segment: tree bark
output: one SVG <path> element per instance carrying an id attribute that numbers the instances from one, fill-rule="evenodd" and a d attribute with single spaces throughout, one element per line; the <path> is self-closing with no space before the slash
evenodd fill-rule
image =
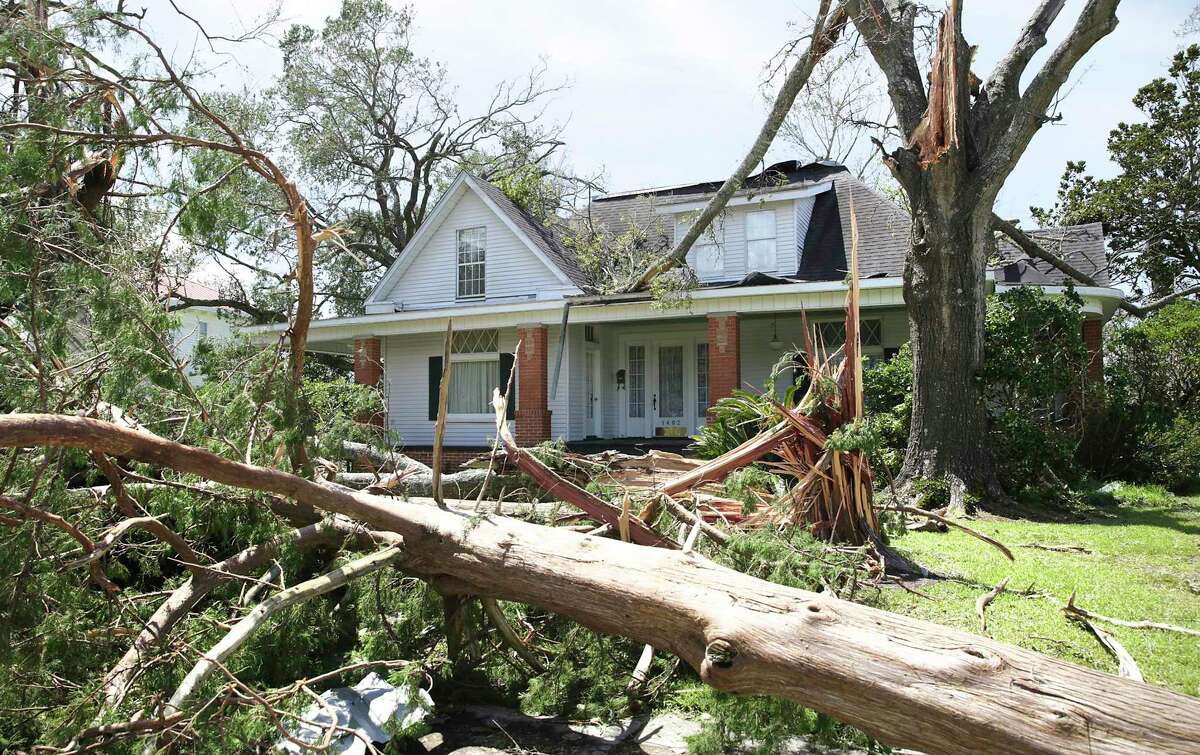
<path id="1" fill-rule="evenodd" d="M 914 399 L 909 442 L 901 475 L 902 493 L 911 493 L 913 480 L 929 478 L 949 483 L 952 511 L 962 512 L 969 494 L 997 493 L 1000 489 L 986 434 L 987 425 L 976 382 L 983 356 L 984 289 L 987 257 L 991 247 L 991 209 L 998 192 L 1037 131 L 1054 117 L 1046 113 L 1076 64 L 1098 41 L 1115 29 L 1117 0 L 1086 0 L 1069 34 L 1048 56 L 1022 93 L 1019 86 L 1030 62 L 1047 43 L 1047 33 L 1065 4 L 1059 0 L 1043 0 L 985 85 L 969 70 L 975 53 L 962 36 L 962 0 L 950 0 L 941 21 L 927 80 L 916 63 L 914 28 L 921 4 L 880 0 L 845 0 L 848 12 L 872 56 L 888 80 L 889 95 L 907 143 L 883 158 L 911 201 L 913 245 L 905 267 L 905 299 L 909 311 L 914 360 Z"/>
<path id="2" fill-rule="evenodd" d="M 900 491 L 910 494 L 915 481 L 926 479 L 945 481 L 951 493 L 950 514 L 964 514 L 971 496 L 981 496 L 998 488 L 977 377 L 984 360 L 985 280 L 981 272 L 986 266 L 985 251 L 990 245 L 990 206 L 961 208 L 961 182 L 941 165 L 913 171 L 920 182 L 913 193 L 913 247 L 905 266 L 904 291 L 909 317 L 913 364 L 913 397 L 911 423 L 905 460 L 897 481 Z"/>
<path id="3" fill-rule="evenodd" d="M 602 632 L 624 636 L 675 653 L 692 665 L 707 684 L 730 692 L 784 696 L 858 727 L 886 743 L 936 753 L 984 751 L 1065 753 L 1192 752 L 1200 734 L 1200 701 L 1164 689 L 1095 671 L 965 632 L 761 580 L 718 565 L 694 553 L 640 546 L 502 518 L 477 519 L 430 505 L 411 506 L 313 483 L 285 472 L 240 463 L 154 436 L 87 418 L 15 414 L 0 416 L 0 448 L 39 445 L 86 448 L 167 466 L 227 484 L 289 496 L 314 507 L 339 513 L 404 537 L 400 567 L 434 580 L 443 594 L 481 595 L 539 605 Z"/>

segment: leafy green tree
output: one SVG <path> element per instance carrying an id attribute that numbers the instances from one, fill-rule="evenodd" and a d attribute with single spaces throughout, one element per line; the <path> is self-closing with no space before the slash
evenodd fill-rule
<path id="1" fill-rule="evenodd" d="M 1108 137 L 1108 154 L 1120 171 L 1114 178 L 1100 179 L 1088 174 L 1085 162 L 1069 162 L 1060 183 L 1057 201 L 1052 208 L 1030 208 L 1042 225 L 1103 221 L 1112 249 L 1112 270 L 1138 294 L 1160 297 L 1184 290 L 1195 290 L 1200 280 L 1200 45 L 1193 44 L 1175 54 L 1166 77 L 1157 78 L 1139 89 L 1132 102 L 1145 116 L 1144 122 L 1118 124 Z"/>
<path id="2" fill-rule="evenodd" d="M 1200 482 L 1200 381 L 1200 303 L 1183 299 L 1169 305 L 1140 322 L 1120 321 L 1112 325 L 1106 341 L 1106 374 L 1108 398 L 1102 433 L 1090 442 L 1091 465 L 1109 475 L 1152 481 L 1182 489 Z"/>
<path id="3" fill-rule="evenodd" d="M 544 66 L 522 79 L 500 82 L 486 105 L 473 114 L 461 111 L 446 66 L 415 51 L 411 35 L 414 11 L 379 0 L 343 0 L 339 12 L 318 29 L 304 25 L 290 26 L 282 40 L 283 72 L 275 88 L 288 138 L 324 220 L 354 229 L 348 247 L 353 263 L 342 254 L 336 263 L 339 274 L 330 281 L 347 303 L 361 297 L 387 266 L 397 258 L 425 218 L 445 184 L 462 168 L 502 185 L 538 217 L 550 217 L 594 182 L 575 178 L 561 160 L 561 128 L 546 122 L 542 112 L 549 97 L 561 87 L 546 84 Z"/>

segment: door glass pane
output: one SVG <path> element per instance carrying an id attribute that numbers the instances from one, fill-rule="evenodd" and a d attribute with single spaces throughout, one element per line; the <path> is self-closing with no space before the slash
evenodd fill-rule
<path id="1" fill-rule="evenodd" d="M 595 414 L 595 388 L 594 379 L 595 353 L 589 350 L 585 352 L 585 395 L 587 403 L 586 410 L 586 417 L 590 420 L 594 418 Z"/>
<path id="2" fill-rule="evenodd" d="M 696 370 L 697 398 L 696 414 L 698 423 L 703 424 L 705 420 L 709 399 L 708 376 L 709 369 L 708 356 L 708 343 L 701 343 L 696 345 Z"/>
<path id="3" fill-rule="evenodd" d="M 659 406 L 658 417 L 663 418 L 682 418 L 684 413 L 683 368 L 683 348 L 681 344 L 676 346 L 664 346 L 659 348 Z"/>
<path id="4" fill-rule="evenodd" d="M 645 416 L 645 347 L 641 345 L 630 345 L 628 349 L 628 409 L 630 418 L 641 418 Z"/>

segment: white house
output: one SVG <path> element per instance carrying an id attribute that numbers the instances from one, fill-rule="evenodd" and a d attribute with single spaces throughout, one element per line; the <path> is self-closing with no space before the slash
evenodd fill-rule
<path id="1" fill-rule="evenodd" d="M 205 339 L 224 340 L 231 335 L 232 329 L 229 321 L 223 317 L 220 308 L 194 306 L 179 310 L 174 313 L 180 324 L 172 333 L 172 344 L 176 359 L 185 364 L 189 380 L 194 385 L 201 385 L 204 377 L 195 369 L 194 354 L 199 342 Z M 190 280 L 179 278 L 165 283 L 168 306 L 180 301 L 180 295 L 189 299 L 214 300 L 219 298 L 219 292 L 209 286 Z"/>
<path id="2" fill-rule="evenodd" d="M 659 438 L 690 435 L 705 422 L 707 407 L 737 386 L 760 386 L 783 352 L 803 343 L 801 311 L 828 345 L 841 341 L 851 195 L 859 228 L 864 352 L 870 357 L 885 358 L 909 338 L 901 282 L 909 231 L 908 215 L 835 164 L 777 163 L 747 181 L 717 225 L 692 249 L 688 260 L 702 282 L 685 309 L 654 309 L 647 294 L 599 295 L 589 293 L 589 281 L 553 231 L 519 209 L 497 188 L 465 172 L 455 179 L 400 257 L 367 299 L 365 316 L 314 321 L 309 338 L 310 348 L 355 355 L 355 375 L 362 382 L 380 384 L 387 397 L 386 423 L 416 455 L 432 445 L 446 323 L 452 317 L 455 331 L 446 447 L 473 453 L 486 447 L 495 430 L 488 403 L 493 386 L 503 386 L 516 361 L 515 429 L 518 441 Z M 660 226 L 668 237 L 676 236 L 719 185 L 719 181 L 607 195 L 591 204 L 592 219 L 618 231 L 632 222 Z M 1038 232 L 1057 235 L 1066 258 L 1104 282 L 1104 238 L 1098 224 Z M 1057 273 L 1005 249 L 1005 258 L 990 277 L 993 286 L 1040 285 L 1057 291 L 1064 281 Z M 1116 288 L 1078 288 L 1086 303 L 1088 344 L 1099 349 L 1099 325 L 1111 315 L 1122 295 Z"/>

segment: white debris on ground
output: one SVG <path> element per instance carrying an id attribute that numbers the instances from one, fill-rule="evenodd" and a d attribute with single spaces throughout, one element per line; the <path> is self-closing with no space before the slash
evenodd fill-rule
<path id="1" fill-rule="evenodd" d="M 285 727 L 294 739 L 320 748 L 330 726 L 342 727 L 333 732 L 327 752 L 342 755 L 366 755 L 368 742 L 379 744 L 388 742 L 393 736 L 388 732 L 405 729 L 424 720 L 433 709 L 433 701 L 425 690 L 417 689 L 415 698 L 410 688 L 393 686 L 373 671 L 352 688 L 342 687 L 328 690 L 320 695 L 321 704 L 316 703 L 301 714 L 305 722 L 293 721 Z M 314 752 L 286 738 L 276 743 L 279 750 L 296 755 Z"/>

